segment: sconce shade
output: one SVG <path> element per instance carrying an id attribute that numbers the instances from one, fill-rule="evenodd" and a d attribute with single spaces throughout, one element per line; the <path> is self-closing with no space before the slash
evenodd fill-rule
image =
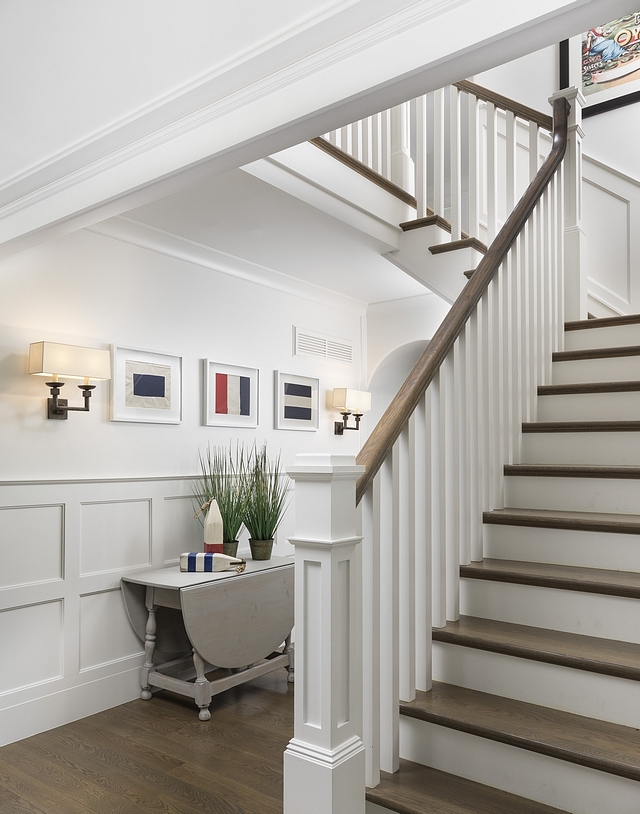
<path id="1" fill-rule="evenodd" d="M 371 393 L 367 392 L 344 388 L 334 388 L 332 406 L 340 411 L 360 414 L 371 410 Z"/>
<path id="2" fill-rule="evenodd" d="M 29 355 L 29 374 L 76 379 L 109 380 L 111 376 L 109 351 L 99 349 L 47 342 L 39 342 L 30 344 Z"/>

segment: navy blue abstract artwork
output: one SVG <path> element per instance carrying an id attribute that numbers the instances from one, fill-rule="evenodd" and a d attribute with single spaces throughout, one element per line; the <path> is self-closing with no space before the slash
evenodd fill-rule
<path id="1" fill-rule="evenodd" d="M 143 397 L 156 397 L 165 398 L 165 385 L 166 381 L 164 376 L 133 373 L 133 395 Z"/>
<path id="2" fill-rule="evenodd" d="M 284 382 L 284 418 L 312 421 L 312 386 Z"/>

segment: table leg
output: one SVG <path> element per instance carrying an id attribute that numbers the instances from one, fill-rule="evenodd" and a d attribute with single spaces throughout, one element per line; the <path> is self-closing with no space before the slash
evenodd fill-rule
<path id="1" fill-rule="evenodd" d="M 289 634 L 285 640 L 285 644 L 284 653 L 289 656 L 289 663 L 286 667 L 288 674 L 287 680 L 290 684 L 294 682 L 294 649 L 291 640 L 291 634 Z"/>
<path id="2" fill-rule="evenodd" d="M 156 609 L 153 603 L 153 592 L 147 589 L 147 600 L 146 604 L 148 612 L 148 618 L 146 626 L 145 647 L 145 662 L 141 670 L 141 684 L 142 688 L 141 697 L 144 700 L 150 700 L 152 696 L 148 679 L 149 673 L 155 669 L 153 659 L 156 643 L 156 632 L 157 628 L 156 617 Z"/>
<path id="3" fill-rule="evenodd" d="M 195 703 L 200 707 L 199 716 L 199 720 L 206 721 L 212 717 L 209 708 L 211 700 L 211 687 L 209 682 L 205 676 L 205 661 L 194 648 L 193 651 L 193 662 L 196 670 L 195 693 Z"/>

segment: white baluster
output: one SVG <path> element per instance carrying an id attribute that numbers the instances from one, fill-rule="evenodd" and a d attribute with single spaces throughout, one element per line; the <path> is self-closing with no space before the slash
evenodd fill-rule
<path id="1" fill-rule="evenodd" d="M 450 177 L 450 207 L 451 241 L 461 240 L 462 219 L 461 200 L 462 195 L 461 188 L 461 148 L 460 125 L 460 93 L 455 86 L 451 84 L 449 100 L 449 125 Z"/>
<path id="2" fill-rule="evenodd" d="M 376 479 L 378 488 L 374 493 L 374 498 L 379 504 L 380 542 L 380 742 L 380 770 L 392 773 L 398 770 L 399 762 L 399 725 L 398 716 L 399 694 L 399 636 L 398 529 L 394 521 L 393 498 L 394 493 L 392 453 L 385 460 Z"/>
<path id="3" fill-rule="evenodd" d="M 431 403 L 431 523 L 432 557 L 432 623 L 434 627 L 444 627 L 446 623 L 446 556 L 444 511 L 444 443 L 441 420 L 442 413 L 441 372 L 434 377 L 430 386 Z"/>
<path id="4" fill-rule="evenodd" d="M 448 621 L 457 621 L 459 617 L 459 570 L 460 564 L 458 475 L 457 466 L 458 448 L 454 353 L 452 348 L 441 366 L 442 410 L 440 420 L 443 427 L 445 467 L 445 524 L 446 556 L 446 617 Z"/>
<path id="5" fill-rule="evenodd" d="M 511 289 L 512 335 L 513 337 L 511 383 L 513 389 L 512 412 L 512 453 L 511 462 L 516 463 L 521 462 L 521 429 L 524 411 L 524 395 L 525 373 L 523 365 L 523 338 L 522 299 L 523 295 L 522 240 L 518 238 L 510 251 L 512 284 Z"/>
<path id="6" fill-rule="evenodd" d="M 421 96 L 416 99 L 416 151 L 415 174 L 415 193 L 417 201 L 417 218 L 421 218 L 427 216 L 427 162 L 428 158 L 427 129 L 427 96 Z"/>
<path id="7" fill-rule="evenodd" d="M 391 180 L 391 159 L 390 110 L 385 110 L 380 115 L 381 143 L 381 150 L 382 160 L 380 172 L 387 179 Z"/>
<path id="8" fill-rule="evenodd" d="M 491 458 L 492 452 L 489 428 L 491 418 L 490 405 L 489 371 L 490 367 L 489 318 L 489 297 L 486 290 L 480 301 L 478 309 L 478 344 L 479 348 L 478 359 L 479 406 L 478 413 L 479 417 L 481 489 L 481 503 L 483 511 L 493 510 L 491 490 Z"/>
<path id="9" fill-rule="evenodd" d="M 432 616 L 431 599 L 431 490 L 430 482 L 431 462 L 431 388 L 429 388 L 424 399 L 419 402 L 410 425 L 410 469 L 414 474 L 414 482 L 412 491 L 413 505 L 415 552 L 415 596 L 416 678 L 416 689 L 426 692 L 431 689 L 432 666 L 431 643 L 431 620 Z"/>
<path id="10" fill-rule="evenodd" d="M 483 560 L 482 541 L 481 455 L 479 447 L 480 439 L 479 426 L 480 396 L 479 369 L 480 337 L 478 327 L 478 306 L 472 313 L 466 329 L 467 341 L 467 354 L 468 384 L 467 389 L 469 425 L 469 436 L 468 440 L 470 481 L 469 486 L 470 542 L 470 553 L 472 562 Z"/>
<path id="11" fill-rule="evenodd" d="M 489 289 L 491 348 L 490 382 L 492 403 L 490 433 L 492 445 L 493 457 L 492 467 L 493 473 L 493 508 L 504 508 L 504 490 L 503 469 L 505 457 L 504 452 L 504 345 L 504 335 L 502 298 L 502 287 L 504 275 L 504 264 L 501 264 Z"/>
<path id="12" fill-rule="evenodd" d="M 363 607 L 363 740 L 365 747 L 365 785 L 371 789 L 380 783 L 380 531 L 379 516 L 373 514 L 379 507 L 379 500 L 374 509 L 374 492 L 377 488 L 377 475 L 374 483 L 365 494 L 361 502 L 362 510 L 362 531 Z"/>
<path id="13" fill-rule="evenodd" d="M 497 129 L 497 112 L 494 104 L 490 102 L 486 106 L 486 135 L 487 143 L 486 168 L 487 230 L 487 245 L 491 245 L 497 234 L 497 142 L 498 138 Z"/>
<path id="14" fill-rule="evenodd" d="M 415 543 L 414 519 L 415 499 L 412 499 L 413 485 L 413 474 L 410 468 L 409 439 L 410 433 L 409 427 L 405 426 L 394 447 L 393 457 L 394 479 L 394 525 L 397 529 L 398 539 L 399 618 L 399 696 L 402 701 L 409 702 L 415 698 Z"/>
<path id="15" fill-rule="evenodd" d="M 434 199 L 433 209 L 436 214 L 444 217 L 445 205 L 445 160 L 444 137 L 444 90 L 440 89 L 433 92 L 433 157 L 434 167 L 433 171 Z"/>
<path id="16" fill-rule="evenodd" d="M 469 475 L 470 471 L 469 458 L 469 423 L 470 419 L 468 405 L 467 377 L 468 373 L 467 354 L 468 344 L 468 324 L 463 329 L 454 347 L 455 354 L 454 363 L 455 371 L 456 409 L 456 432 L 458 440 L 457 470 L 458 490 L 458 522 L 459 562 L 463 564 L 469 564 L 471 560 L 470 535 L 470 492 Z"/>
<path id="17" fill-rule="evenodd" d="M 361 121 L 361 161 L 369 167 L 372 168 L 373 161 L 372 150 L 372 135 L 373 117 L 367 117 Z"/>
<path id="18" fill-rule="evenodd" d="M 479 198 L 480 186 L 479 180 L 480 166 L 478 154 L 478 101 L 476 96 L 468 93 L 468 136 L 469 156 L 468 160 L 469 170 L 469 212 L 468 216 L 469 224 L 469 234 L 473 237 L 480 237 L 480 202 Z"/>
<path id="19" fill-rule="evenodd" d="M 356 465 L 353 456 L 296 455 L 296 465 L 287 472 L 295 480 L 296 536 L 290 540 L 295 545 L 296 669 L 296 689 L 294 701 L 294 736 L 284 753 L 284 814 L 365 814 L 365 754 L 362 739 L 362 576 L 355 496 L 356 480 L 365 469 Z"/>

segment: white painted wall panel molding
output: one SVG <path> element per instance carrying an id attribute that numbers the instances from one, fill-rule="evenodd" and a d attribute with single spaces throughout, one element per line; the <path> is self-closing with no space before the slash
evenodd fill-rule
<path id="1" fill-rule="evenodd" d="M 0 561 L 2 565 L 0 572 L 0 589 L 63 579 L 64 539 L 64 506 L 54 505 L 0 507 Z M 28 550 L 23 544 L 28 540 Z"/>
<path id="2" fill-rule="evenodd" d="M 81 504 L 80 555 L 80 572 L 82 576 L 104 572 L 151 565 L 151 501 L 147 499 L 120 501 L 109 501 Z"/>
<path id="3" fill-rule="evenodd" d="M 194 518 L 194 504 L 191 494 L 164 497 L 164 543 L 163 547 L 164 557 L 163 564 L 174 565 L 179 562 L 180 554 L 187 551 L 199 551 L 203 544 L 203 527 Z"/>
<path id="4" fill-rule="evenodd" d="M 79 670 L 83 672 L 99 666 L 112 664 L 126 659 L 132 656 L 143 656 L 143 649 L 130 624 L 125 609 L 120 589 L 113 589 L 97 593 L 80 596 L 80 657 Z"/>
<path id="5" fill-rule="evenodd" d="M 492 14 L 487 16 L 485 0 L 398 0 L 392 4 L 360 1 L 347 3 L 332 20 L 321 20 L 299 36 L 277 40 L 254 55 L 217 67 L 213 75 L 198 78 L 195 87 L 181 87 L 168 95 L 156 94 L 153 105 L 124 120 L 112 121 L 87 141 L 72 132 L 69 147 L 34 167 L 24 167 L 15 174 L 0 214 L 0 241 L 7 253 L 112 215 L 259 158 L 431 90 L 587 29 L 605 7 L 610 18 L 627 11 L 622 0 L 583 0 L 540 0 L 535 5 L 495 0 Z M 433 30 L 456 31 L 456 37 L 433 37 Z"/>
<path id="6" fill-rule="evenodd" d="M 3 610 L 0 614 L 0 641 L 2 642 L 3 654 L 0 664 L 0 696 L 23 687 L 49 682 L 62 677 L 63 639 L 63 600 L 57 600 Z"/>
<path id="7" fill-rule="evenodd" d="M 633 268 L 634 258 L 640 257 L 640 183 L 631 178 L 600 162 L 585 156 L 583 163 L 583 229 L 586 236 L 588 273 L 589 310 L 597 316 L 608 316 L 640 312 L 640 282 Z"/>
<path id="8" fill-rule="evenodd" d="M 0 666 L 0 743 L 9 742 L 138 697 L 138 668 L 142 661 L 140 644 L 130 628 L 120 593 L 120 576 L 150 566 L 161 567 L 167 558 L 167 544 L 185 551 L 202 533 L 193 515 L 191 500 L 193 477 L 0 482 L 0 545 L 3 562 L 9 562 L 9 570 L 2 569 L 3 579 L 11 584 L 0 587 L 0 640 L 4 649 Z M 9 554 L 15 549 L 23 560 L 11 561 Z M 39 552 L 46 567 L 35 561 Z M 38 579 L 56 573 L 56 579 Z M 63 540 L 65 561 L 62 568 Z"/>

